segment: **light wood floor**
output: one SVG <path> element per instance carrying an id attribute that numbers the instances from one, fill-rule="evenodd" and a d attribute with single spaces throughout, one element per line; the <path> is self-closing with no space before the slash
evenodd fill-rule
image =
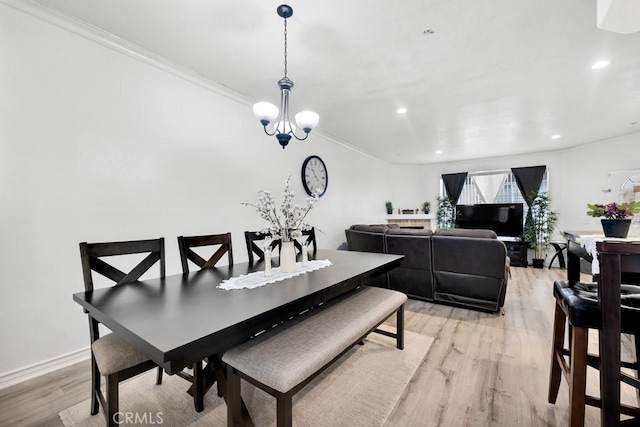
<path id="1" fill-rule="evenodd" d="M 407 330 L 424 334 L 435 338 L 433 345 L 387 422 L 387 427 L 424 426 L 567 426 L 568 389 L 563 379 L 556 405 L 547 404 L 547 396 L 554 300 L 552 294 L 552 281 L 566 276 L 566 270 L 552 269 L 512 268 L 512 275 L 507 292 L 504 316 L 410 300 L 405 310 L 405 325 Z M 61 426 L 58 416 L 59 412 L 88 398 L 90 385 L 88 362 L 84 362 L 0 391 L 0 426 Z M 587 406 L 586 426 L 599 426 L 599 410 Z M 597 372 L 589 370 L 588 391 L 597 395 Z M 623 400 L 635 404 L 635 393 L 623 387 Z M 597 352 L 596 334 L 592 334 L 590 349 Z M 625 340 L 622 354 L 630 354 L 630 340 Z"/>

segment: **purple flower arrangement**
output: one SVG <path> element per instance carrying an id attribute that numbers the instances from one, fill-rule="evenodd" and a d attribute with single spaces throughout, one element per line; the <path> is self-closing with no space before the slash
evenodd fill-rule
<path id="1" fill-rule="evenodd" d="M 607 219 L 626 219 L 630 218 L 634 215 L 640 213 L 640 202 L 631 202 L 619 204 L 615 203 L 603 204 L 587 204 L 589 210 L 586 214 L 593 217 L 604 217 Z"/>

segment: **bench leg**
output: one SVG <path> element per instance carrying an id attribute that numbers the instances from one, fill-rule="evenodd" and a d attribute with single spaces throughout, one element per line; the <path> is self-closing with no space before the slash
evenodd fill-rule
<path id="1" fill-rule="evenodd" d="M 397 332 L 397 348 L 402 350 L 404 347 L 404 304 L 397 310 L 397 320 L 396 324 Z"/>
<path id="2" fill-rule="evenodd" d="M 227 426 L 229 427 L 242 426 L 241 403 L 241 377 L 235 373 L 234 368 L 229 365 L 227 367 L 226 396 L 227 412 Z"/>
<path id="3" fill-rule="evenodd" d="M 279 394 L 277 397 L 277 427 L 292 427 L 292 395 L 288 393 L 283 394 Z"/>

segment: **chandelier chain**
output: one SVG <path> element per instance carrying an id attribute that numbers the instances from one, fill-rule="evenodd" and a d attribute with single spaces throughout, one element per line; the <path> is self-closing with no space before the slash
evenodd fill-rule
<path id="1" fill-rule="evenodd" d="M 284 76 L 286 79 L 287 75 L 287 45 L 288 47 L 287 40 L 287 20 L 288 19 L 284 18 Z"/>
<path id="2" fill-rule="evenodd" d="M 313 129 L 317 126 L 319 119 L 319 115 L 311 111 L 303 111 L 295 115 L 295 119 L 298 126 L 304 133 L 302 137 L 295 133 L 295 128 L 290 119 L 289 102 L 290 93 L 293 87 L 293 82 L 287 77 L 288 69 L 288 24 L 287 19 L 293 15 L 293 9 L 286 4 L 282 4 L 276 9 L 277 15 L 284 19 L 283 37 L 284 39 L 284 77 L 277 82 L 280 89 L 280 108 L 268 102 L 259 102 L 254 105 L 253 110 L 255 117 L 259 120 L 263 127 L 265 133 L 270 136 L 275 136 L 282 148 L 286 147 L 292 138 L 302 141 L 306 140 Z M 272 131 L 268 131 L 268 126 L 272 126 Z"/>

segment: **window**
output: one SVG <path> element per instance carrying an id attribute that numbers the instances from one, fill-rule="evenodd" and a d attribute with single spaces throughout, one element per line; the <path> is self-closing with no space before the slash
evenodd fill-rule
<path id="1" fill-rule="evenodd" d="M 510 170 L 469 173 L 466 179 L 458 204 L 466 205 L 490 203 L 523 203 L 524 213 L 524 217 L 526 218 L 528 207 L 518 187 L 514 176 Z M 549 192 L 548 171 L 546 169 L 540 187 L 540 192 Z M 443 198 L 446 194 L 442 180 L 440 182 L 440 194 Z"/>

